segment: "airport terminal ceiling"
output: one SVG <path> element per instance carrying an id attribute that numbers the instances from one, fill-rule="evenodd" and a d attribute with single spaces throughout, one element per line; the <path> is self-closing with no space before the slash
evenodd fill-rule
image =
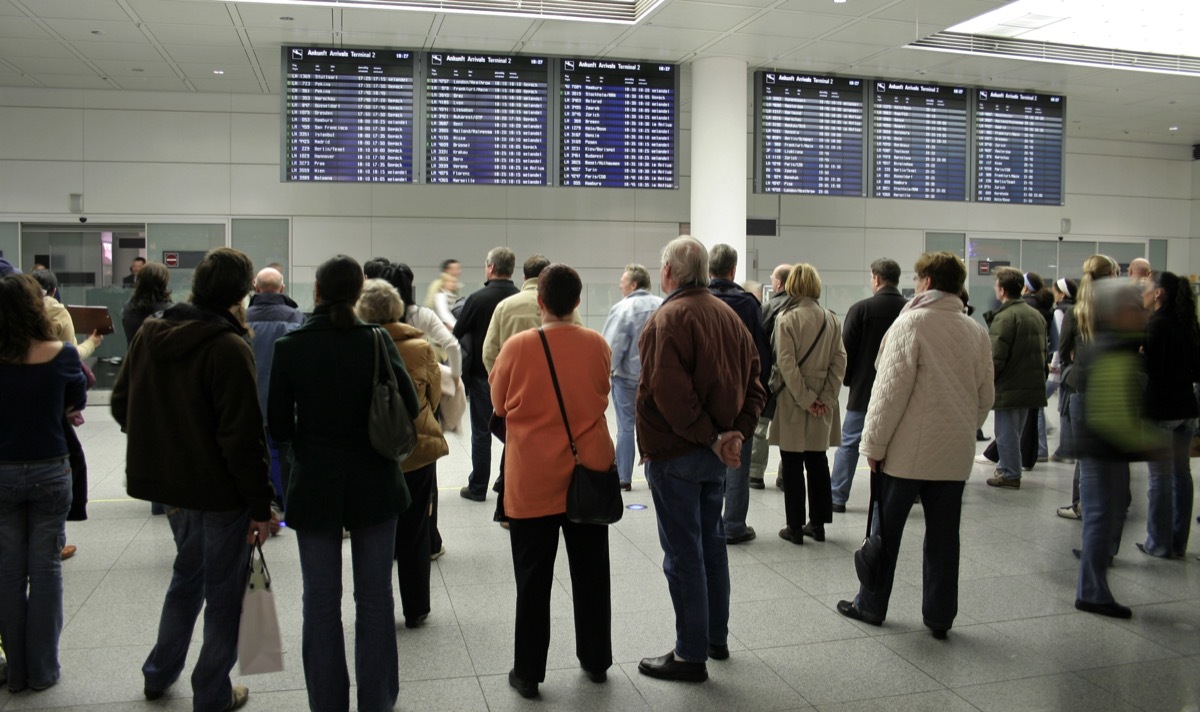
<path id="1" fill-rule="evenodd" d="M 913 49 L 908 45 L 1010 4 L 997 0 L 667 0 L 657 5 L 640 3 L 644 16 L 634 24 L 418 11 L 399 11 L 314 3 L 296 4 L 237 2 L 218 0 L 0 0 L 0 87 L 259 94 L 281 93 L 280 48 L 289 45 L 357 46 L 645 60 L 683 64 L 708 55 L 745 59 L 749 83 L 751 70 L 788 71 L 990 87 L 1066 96 L 1070 102 L 1068 137 L 1168 143 L 1187 147 L 1200 141 L 1200 75 L 1155 73 Z M 686 89 L 680 109 L 688 111 Z"/>

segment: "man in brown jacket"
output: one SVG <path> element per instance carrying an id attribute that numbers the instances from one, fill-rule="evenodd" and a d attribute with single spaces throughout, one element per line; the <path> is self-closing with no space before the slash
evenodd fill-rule
<path id="1" fill-rule="evenodd" d="M 639 672 L 660 679 L 699 681 L 707 679 L 706 658 L 726 659 L 730 589 L 726 540 L 722 518 L 726 467 L 738 467 L 743 441 L 752 435 L 767 395 L 759 382 L 760 364 L 754 340 L 735 312 L 707 290 L 708 254 L 702 243 L 685 235 L 667 244 L 662 256 L 661 283 L 668 296 L 643 329 L 638 343 L 642 364 L 636 407 L 636 431 L 655 507 L 666 575 L 676 615 L 677 638 L 673 650 L 662 656 L 640 661 Z"/>

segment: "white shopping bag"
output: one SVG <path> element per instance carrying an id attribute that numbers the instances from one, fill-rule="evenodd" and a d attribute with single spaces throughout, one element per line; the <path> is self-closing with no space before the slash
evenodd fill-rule
<path id="1" fill-rule="evenodd" d="M 281 636 L 271 587 L 271 581 L 260 543 L 256 543 L 251 552 L 249 564 L 250 571 L 240 619 L 238 647 L 240 675 L 250 675 L 278 672 L 284 670 Z"/>

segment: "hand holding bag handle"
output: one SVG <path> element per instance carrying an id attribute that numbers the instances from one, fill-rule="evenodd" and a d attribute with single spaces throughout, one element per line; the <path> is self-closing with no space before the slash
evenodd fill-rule
<path id="1" fill-rule="evenodd" d="M 588 524 L 611 524 L 620 520 L 623 514 L 623 501 L 621 497 L 619 477 L 614 463 L 605 471 L 590 470 L 582 465 L 569 423 L 549 346 L 543 329 L 539 328 L 538 332 L 543 345 L 562 418 L 575 463 L 567 493 L 566 517 L 573 522 Z"/>
<path id="2" fill-rule="evenodd" d="M 881 506 L 878 495 L 878 490 L 881 486 L 880 478 L 884 476 L 882 472 L 872 469 L 870 475 L 870 498 L 866 529 L 863 544 L 854 554 L 854 561 L 857 575 L 864 589 L 873 593 L 878 591 L 883 581 L 887 558 L 882 539 L 882 517 L 876 513 L 877 506 Z M 872 534 L 872 523 L 878 515 L 879 520 L 876 534 Z"/>

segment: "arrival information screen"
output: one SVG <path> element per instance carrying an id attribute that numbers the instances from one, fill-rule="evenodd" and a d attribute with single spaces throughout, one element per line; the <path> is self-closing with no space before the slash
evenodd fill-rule
<path id="1" fill-rule="evenodd" d="M 430 53 L 425 83 L 427 142 L 426 179 L 428 183 L 514 185 L 545 185 L 547 181 L 548 64 L 545 57 L 487 55 L 464 53 Z"/>
<path id="2" fill-rule="evenodd" d="M 873 196 L 880 198 L 905 198 L 966 201 L 968 132 L 966 88 L 917 84 L 873 79 L 873 130 L 874 168 Z"/>
<path id="3" fill-rule="evenodd" d="M 564 186 L 647 188 L 676 188 L 676 138 L 677 65 L 630 61 L 563 59 L 561 63 L 560 182 Z"/>
<path id="4" fill-rule="evenodd" d="M 1063 158 L 1065 98 L 1061 96 L 1032 94 L 1002 90 L 978 89 L 975 118 L 976 138 L 976 200 L 982 202 L 1046 205 L 1061 205 L 1063 201 Z"/>
<path id="5" fill-rule="evenodd" d="M 787 193 L 813 195 L 863 196 L 864 107 L 863 102 L 863 81 L 858 79 L 766 72 L 758 72 L 756 84 L 760 159 L 760 191 L 768 193 Z"/>
<path id="6" fill-rule="evenodd" d="M 301 47 L 282 48 L 285 86 L 285 158 L 282 167 L 284 181 L 410 182 L 413 178 L 413 54 L 407 51 Z"/>

